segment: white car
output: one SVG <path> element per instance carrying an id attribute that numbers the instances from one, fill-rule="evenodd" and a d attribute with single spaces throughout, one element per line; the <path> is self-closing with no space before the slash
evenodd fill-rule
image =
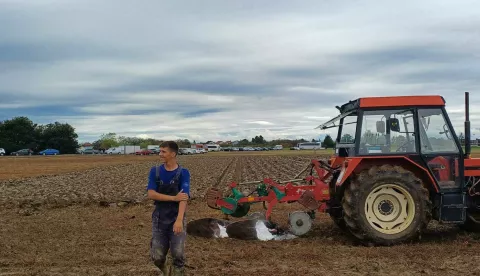
<path id="1" fill-rule="evenodd" d="M 0 156 L 4 156 L 6 152 L 5 151 L 3 148 L 0 148 Z"/>

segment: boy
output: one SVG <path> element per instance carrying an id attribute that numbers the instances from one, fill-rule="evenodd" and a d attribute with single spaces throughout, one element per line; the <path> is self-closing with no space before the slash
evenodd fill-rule
<path id="1" fill-rule="evenodd" d="M 178 146 L 174 141 L 168 141 L 160 144 L 160 156 L 163 162 L 162 166 L 155 166 L 150 169 L 147 191 L 148 198 L 155 201 L 155 208 L 152 215 L 152 234 L 150 254 L 154 263 L 161 271 L 163 275 L 167 275 L 166 264 L 165 265 L 168 250 L 170 250 L 173 261 L 172 271 L 172 275 L 184 275 L 184 263 L 185 265 L 184 245 L 186 237 L 186 217 L 185 217 L 187 202 L 190 196 L 190 173 L 186 168 L 182 168 L 177 162 Z"/>

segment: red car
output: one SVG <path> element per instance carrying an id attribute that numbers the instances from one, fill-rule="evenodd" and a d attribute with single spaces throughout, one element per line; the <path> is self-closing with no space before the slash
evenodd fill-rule
<path id="1" fill-rule="evenodd" d="M 149 150 L 143 150 L 139 151 L 136 151 L 135 154 L 138 155 L 149 155 L 153 154 L 153 151 Z"/>

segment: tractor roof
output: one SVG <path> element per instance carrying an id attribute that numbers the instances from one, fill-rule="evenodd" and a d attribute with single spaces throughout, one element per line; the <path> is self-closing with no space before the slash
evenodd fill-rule
<path id="1" fill-rule="evenodd" d="M 386 108 L 390 107 L 394 108 L 399 107 L 430 106 L 445 106 L 445 101 L 442 96 L 434 95 L 425 95 L 423 96 L 401 96 L 379 97 L 365 97 L 357 99 L 336 107 L 340 112 L 338 116 L 321 125 L 316 128 L 323 129 L 338 126 L 333 123 L 349 115 L 354 115 L 359 108 Z"/>
<path id="2" fill-rule="evenodd" d="M 445 101 L 442 96 L 434 95 L 425 95 L 423 96 L 401 96 L 379 97 L 367 97 L 359 98 L 355 100 L 346 103 L 340 107 L 337 107 L 341 113 L 343 113 L 360 108 L 370 108 L 401 107 L 424 106 L 445 106 Z"/>
<path id="3" fill-rule="evenodd" d="M 379 107 L 392 107 L 415 106 L 444 106 L 445 102 L 444 98 L 440 96 L 393 96 L 391 97 L 372 97 L 360 98 L 360 108 Z"/>

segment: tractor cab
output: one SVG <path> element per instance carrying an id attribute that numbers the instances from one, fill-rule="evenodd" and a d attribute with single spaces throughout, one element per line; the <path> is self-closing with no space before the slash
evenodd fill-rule
<path id="1" fill-rule="evenodd" d="M 406 96 L 402 97 L 391 97 L 361 98 L 338 107 L 341 114 L 316 128 L 322 130 L 334 127 L 338 127 L 336 143 L 336 154 L 340 157 L 347 157 L 377 154 L 395 154 L 418 153 L 421 146 L 421 152 L 460 152 L 460 147 L 444 107 L 445 102 L 441 96 Z M 388 105 L 388 100 L 393 102 Z"/>
<path id="2" fill-rule="evenodd" d="M 334 127 L 338 127 L 335 152 L 335 157 L 339 159 L 355 157 L 363 157 L 367 158 L 380 157 L 388 158 L 405 157 L 431 173 L 434 177 L 437 186 L 440 190 L 449 189 L 460 189 L 463 183 L 463 154 L 462 149 L 445 109 L 445 102 L 442 96 L 401 96 L 399 97 L 383 97 L 361 98 L 347 103 L 338 108 L 341 114 L 335 118 L 317 127 L 319 129 L 326 129 Z"/>

